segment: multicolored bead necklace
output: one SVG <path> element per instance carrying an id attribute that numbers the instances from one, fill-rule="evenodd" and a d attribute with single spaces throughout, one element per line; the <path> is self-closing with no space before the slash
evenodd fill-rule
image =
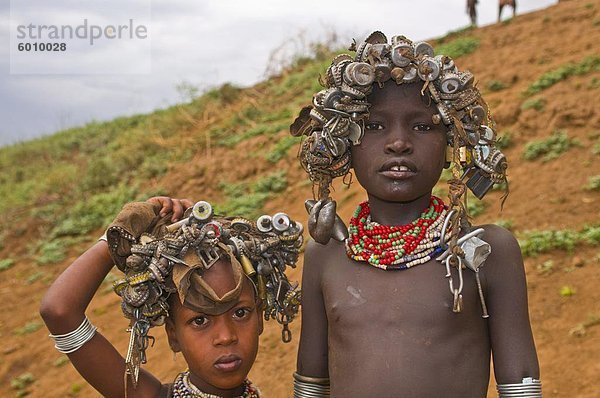
<path id="1" fill-rule="evenodd" d="M 359 205 L 350 221 L 349 229 L 349 236 L 346 242 L 346 250 L 349 257 L 357 261 L 365 261 L 374 266 L 386 270 L 399 270 L 408 268 L 428 261 L 441 251 L 439 243 L 443 222 L 447 212 L 444 202 L 439 197 L 431 196 L 430 205 L 421 215 L 418 219 L 407 225 L 395 226 L 388 226 L 379 224 L 371 220 L 369 202 L 365 201 Z"/>
<path id="2" fill-rule="evenodd" d="M 190 382 L 189 377 L 189 370 L 178 375 L 173 384 L 173 398 L 222 398 L 220 396 L 203 392 Z M 247 378 L 244 382 L 244 389 L 243 394 L 238 398 L 261 398 L 260 392 Z"/>

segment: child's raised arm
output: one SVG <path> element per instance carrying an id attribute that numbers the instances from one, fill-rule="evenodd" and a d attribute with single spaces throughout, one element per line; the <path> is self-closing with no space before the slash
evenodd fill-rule
<path id="1" fill-rule="evenodd" d="M 110 256 L 107 243 L 103 241 L 99 241 L 77 259 L 59 276 L 46 293 L 41 304 L 40 313 L 50 332 L 54 335 L 62 335 L 75 331 L 86 320 L 85 311 L 98 288 L 113 266 L 113 262 Z M 96 389 L 105 397 L 124 397 L 125 360 L 107 339 L 99 333 L 88 329 L 88 333 L 82 333 L 92 338 L 77 349 L 67 355 L 79 373 Z M 161 382 L 149 373 L 141 370 L 137 389 L 133 390 L 132 386 L 128 384 L 128 397 L 153 397 L 160 391 Z M 181 217 L 185 208 L 192 205 L 192 201 L 172 199 L 164 197 L 156 197 L 147 201 L 155 204 L 155 208 L 160 210 L 159 214 L 163 216 L 172 212 L 174 221 Z M 76 347 L 78 339 L 73 339 Z"/>
<path id="2" fill-rule="evenodd" d="M 529 319 L 526 280 L 521 252 L 517 242 L 510 232 L 496 225 L 486 225 L 483 239 L 491 245 L 492 251 L 483 269 L 486 297 L 490 315 L 489 322 L 489 329 L 494 367 L 494 372 L 497 384 L 521 383 L 523 378 L 531 377 L 539 380 L 540 376 L 538 361 Z"/>

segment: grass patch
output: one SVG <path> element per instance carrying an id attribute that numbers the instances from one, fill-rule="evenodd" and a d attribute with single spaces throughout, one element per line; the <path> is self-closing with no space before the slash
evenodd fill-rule
<path id="1" fill-rule="evenodd" d="M 46 241 L 42 241 L 37 250 L 38 254 L 35 258 L 36 262 L 41 265 L 58 263 L 64 260 L 66 257 L 67 246 L 64 239 L 56 239 L 54 240 Z"/>
<path id="2" fill-rule="evenodd" d="M 547 101 L 543 98 L 532 98 L 527 100 L 522 103 L 521 108 L 523 110 L 533 109 L 539 112 L 543 111 L 545 107 Z"/>
<path id="3" fill-rule="evenodd" d="M 495 224 L 508 230 L 512 230 L 513 226 L 513 224 L 512 220 L 504 219 L 499 219 L 501 220 L 497 220 L 494 224 Z"/>
<path id="4" fill-rule="evenodd" d="M 525 90 L 524 95 L 529 96 L 536 94 L 572 76 L 586 74 L 592 71 L 600 71 L 600 56 L 593 55 L 595 56 L 588 56 L 578 63 L 568 63 L 554 70 L 545 73 L 535 81 Z"/>
<path id="5" fill-rule="evenodd" d="M 70 362 L 69 358 L 65 355 L 62 355 L 54 361 L 53 362 L 53 366 L 56 367 L 61 367 L 65 365 Z"/>
<path id="6" fill-rule="evenodd" d="M 265 159 L 272 163 L 275 163 L 282 159 L 286 157 L 289 149 L 294 146 L 300 142 L 300 138 L 291 136 L 286 136 L 281 139 L 277 141 L 273 148 L 270 152 L 266 154 Z"/>
<path id="7" fill-rule="evenodd" d="M 467 211 L 468 215 L 472 217 L 476 217 L 481 214 L 485 211 L 487 206 L 486 203 L 478 200 L 473 199 L 468 201 L 467 206 Z"/>
<path id="8" fill-rule="evenodd" d="M 596 155 L 600 155 L 600 137 L 598 137 L 593 145 L 591 150 L 592 154 Z"/>
<path id="9" fill-rule="evenodd" d="M 465 37 L 460 37 L 446 43 L 437 46 L 435 50 L 436 55 L 443 54 L 455 59 L 459 58 L 459 57 L 473 53 L 479 46 L 480 40 L 474 37 L 467 36 Z"/>
<path id="10" fill-rule="evenodd" d="M 15 263 L 15 262 L 13 259 L 9 258 L 5 259 L 0 260 L 0 272 L 3 271 L 10 269 Z"/>
<path id="11" fill-rule="evenodd" d="M 33 333 L 40 329 L 42 327 L 42 323 L 38 321 L 33 321 L 26 323 L 23 327 L 19 328 L 18 328 L 13 332 L 17 335 L 22 336 Z"/>
<path id="12" fill-rule="evenodd" d="M 510 147 L 514 144 L 513 134 L 512 132 L 507 130 L 508 131 L 503 131 L 499 136 L 498 141 L 497 139 L 496 146 L 500 149 L 505 149 Z"/>
<path id="13" fill-rule="evenodd" d="M 575 295 L 576 291 L 573 287 L 566 285 L 564 286 L 563 286 L 559 289 L 559 293 L 561 297 L 570 297 L 574 295 Z"/>
<path id="14" fill-rule="evenodd" d="M 133 201 L 138 193 L 136 188 L 124 184 L 114 188 L 113 190 L 96 194 L 75 204 L 50 233 L 50 237 L 73 236 L 77 236 L 82 235 L 99 228 L 109 223 L 112 219 L 121 209 L 124 204 Z"/>
<path id="15" fill-rule="evenodd" d="M 487 82 L 486 86 L 487 90 L 491 91 L 492 92 L 500 91 L 506 88 L 507 87 L 505 83 L 499 80 L 491 80 Z"/>
<path id="16" fill-rule="evenodd" d="M 262 124 L 247 130 L 240 134 L 234 134 L 224 138 L 219 141 L 219 144 L 223 145 L 227 147 L 233 147 L 241 142 L 253 137 L 261 135 L 271 136 L 283 130 L 287 130 L 290 124 L 289 122 L 281 123 Z"/>
<path id="17" fill-rule="evenodd" d="M 257 218 L 261 214 L 264 203 L 274 194 L 284 191 L 287 187 L 287 179 L 284 171 L 278 171 L 262 178 L 252 183 L 243 182 L 239 183 L 222 183 L 221 188 L 227 198 L 223 204 L 216 206 L 216 213 L 220 214 L 235 215 L 241 216 L 252 219 Z"/>
<path id="18" fill-rule="evenodd" d="M 554 270 L 554 263 L 552 260 L 548 260 L 538 265 L 537 268 L 538 273 L 542 274 L 543 275 L 547 275 L 553 272 Z"/>
<path id="19" fill-rule="evenodd" d="M 12 379 L 11 380 L 10 384 L 13 389 L 18 390 L 22 390 L 26 388 L 30 385 L 36 380 L 33 374 L 29 372 L 26 372 Z"/>
<path id="20" fill-rule="evenodd" d="M 25 280 L 26 284 L 30 285 L 46 276 L 47 275 L 43 272 L 40 271 L 36 272 L 35 272 L 27 276 L 27 277 Z"/>
<path id="21" fill-rule="evenodd" d="M 581 244 L 589 244 L 595 246 L 600 245 L 600 225 L 585 226 L 581 231 L 565 230 L 555 230 L 527 231 L 518 238 L 523 256 L 528 257 L 555 250 L 565 250 L 569 252 L 573 251 L 576 245 Z"/>
<path id="22" fill-rule="evenodd" d="M 588 182 L 587 183 L 584 187 L 585 190 L 592 191 L 599 191 L 600 189 L 600 175 L 596 175 L 588 178 Z"/>
<path id="23" fill-rule="evenodd" d="M 577 140 L 568 137 L 566 131 L 560 130 L 556 130 L 549 138 L 542 140 L 538 140 L 527 143 L 524 148 L 523 154 L 523 158 L 530 161 L 540 158 L 545 162 L 556 158 L 574 146 L 578 146 L 579 144 Z"/>
<path id="24" fill-rule="evenodd" d="M 444 36 L 438 39 L 437 40 L 437 45 L 442 44 L 452 40 L 460 36 L 466 35 L 468 33 L 472 32 L 475 28 L 475 26 L 471 25 L 465 25 L 467 26 L 450 31 Z"/>

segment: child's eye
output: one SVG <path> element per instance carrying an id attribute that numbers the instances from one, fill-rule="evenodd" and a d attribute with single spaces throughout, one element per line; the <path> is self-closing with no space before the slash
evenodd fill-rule
<path id="1" fill-rule="evenodd" d="M 420 123 L 413 126 L 413 130 L 418 131 L 429 131 L 431 130 L 431 126 L 428 125 L 423 123 Z"/>
<path id="2" fill-rule="evenodd" d="M 249 313 L 250 315 L 251 309 L 249 308 L 239 308 L 235 310 L 233 316 L 235 317 L 233 318 L 241 319 L 245 318 Z"/>
<path id="3" fill-rule="evenodd" d="M 207 325 L 209 321 L 207 317 L 205 316 L 198 316 L 193 319 L 192 319 L 191 323 L 196 326 L 205 326 Z"/>
<path id="4" fill-rule="evenodd" d="M 383 130 L 383 125 L 377 122 L 369 122 L 365 124 L 365 129 L 368 130 Z"/>

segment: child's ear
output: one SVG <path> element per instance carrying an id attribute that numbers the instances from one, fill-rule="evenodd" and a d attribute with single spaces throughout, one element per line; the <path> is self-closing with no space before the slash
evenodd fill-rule
<path id="1" fill-rule="evenodd" d="M 173 321 L 169 316 L 166 320 L 165 325 L 165 329 L 168 339 L 169 345 L 172 351 L 175 352 L 180 352 L 181 350 L 179 342 L 176 334 L 175 325 Z"/>

